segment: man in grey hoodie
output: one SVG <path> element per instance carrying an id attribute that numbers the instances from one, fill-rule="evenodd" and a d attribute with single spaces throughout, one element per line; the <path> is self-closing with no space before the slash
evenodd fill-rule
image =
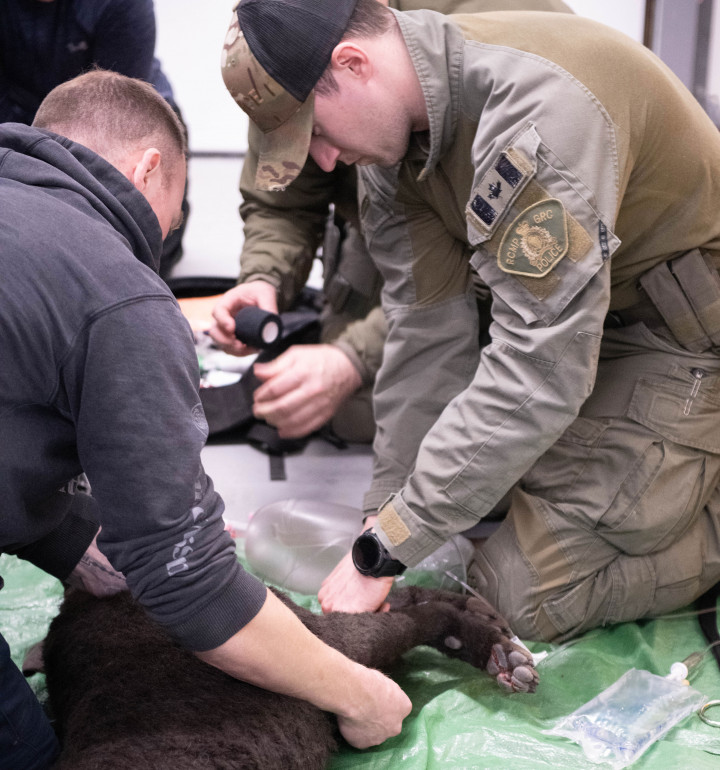
<path id="1" fill-rule="evenodd" d="M 224 505 L 199 461 L 208 430 L 198 395 L 199 372 L 190 329 L 173 297 L 157 273 L 163 238 L 178 224 L 186 174 L 186 139 L 175 113 L 149 85 L 114 73 L 95 71 L 63 84 L 46 96 L 32 127 L 12 123 L 0 125 L 0 361 L 0 488 L 3 492 L 0 551 L 27 559 L 62 580 L 78 580 L 91 564 L 80 559 L 94 541 L 151 616 L 185 647 L 227 673 L 265 688 L 292 694 L 338 715 L 339 727 L 350 744 L 364 748 L 397 733 L 411 705 L 400 688 L 384 676 L 349 660 L 311 635 L 294 615 L 240 566 L 222 520 Z M 57 748 L 51 727 L 9 656 L 9 648 L 0 635 L 0 770 L 47 767 Z M 71 481 L 84 472 L 93 486 L 91 495 Z"/>

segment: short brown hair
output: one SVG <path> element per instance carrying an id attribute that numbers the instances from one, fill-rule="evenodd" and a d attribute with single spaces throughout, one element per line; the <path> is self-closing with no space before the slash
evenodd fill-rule
<path id="1" fill-rule="evenodd" d="M 187 140 L 184 126 L 169 104 L 148 83 L 106 70 L 95 69 L 57 86 L 45 97 L 36 114 L 32 125 L 50 130 L 86 145 L 109 160 L 123 152 L 143 144 L 157 145 L 161 153 L 172 160 L 173 156 L 187 158 Z"/>
<path id="2" fill-rule="evenodd" d="M 371 38 L 382 35 L 390 29 L 395 19 L 390 10 L 377 0 L 357 0 L 356 6 L 345 30 L 342 40 L 353 38 Z M 324 95 L 337 91 L 338 85 L 329 66 L 317 82 L 314 89 L 317 94 Z"/>

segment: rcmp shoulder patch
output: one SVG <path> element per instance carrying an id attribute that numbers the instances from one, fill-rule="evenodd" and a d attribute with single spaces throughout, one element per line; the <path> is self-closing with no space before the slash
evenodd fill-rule
<path id="1" fill-rule="evenodd" d="M 537 202 L 520 213 L 505 231 L 500 244 L 497 258 L 499 268 L 509 274 L 538 278 L 547 275 L 567 253 L 569 244 L 568 230 L 565 212 L 562 202 L 554 197 Z"/>

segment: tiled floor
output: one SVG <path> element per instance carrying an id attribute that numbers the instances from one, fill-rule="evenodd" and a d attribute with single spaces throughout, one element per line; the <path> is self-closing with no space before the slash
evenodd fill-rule
<path id="1" fill-rule="evenodd" d="M 246 444 L 215 442 L 211 439 L 203 454 L 203 464 L 226 503 L 226 519 L 242 527 L 250 514 L 266 503 L 287 498 L 303 498 L 360 507 L 363 494 L 369 484 L 372 464 L 370 447 L 355 445 L 341 450 L 322 440 L 314 438 L 302 452 L 284 457 L 286 481 L 270 480 L 269 456 Z M 191 211 L 184 239 L 184 256 L 173 271 L 173 276 L 195 276 L 202 275 L 233 277 L 237 275 L 242 238 L 242 228 L 238 213 L 239 198 L 238 185 L 242 159 L 237 157 L 193 157 L 189 163 L 189 188 Z"/>

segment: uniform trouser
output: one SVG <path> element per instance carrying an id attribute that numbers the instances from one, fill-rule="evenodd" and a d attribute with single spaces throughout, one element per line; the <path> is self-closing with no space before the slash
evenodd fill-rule
<path id="1" fill-rule="evenodd" d="M 59 751 L 59 745 L 54 732 L 39 702 L 20 671 L 11 659 L 8 644 L 0 634 L 0 770 L 45 770 L 51 766 Z"/>
<path id="2" fill-rule="evenodd" d="M 659 615 L 690 603 L 720 579 L 720 362 L 716 356 L 688 354 L 639 325 L 605 334 L 595 390 L 578 417 L 558 442 L 525 474 L 513 492 L 507 519 L 477 551 L 470 569 L 471 581 L 508 618 L 516 634 L 525 639 L 560 641 L 597 626 Z"/>
<path id="3" fill-rule="evenodd" d="M 373 385 L 362 387 L 348 398 L 340 407 L 330 422 L 332 429 L 337 436 L 346 441 L 353 443 L 372 443 L 375 432 L 375 423 L 372 402 Z"/>

